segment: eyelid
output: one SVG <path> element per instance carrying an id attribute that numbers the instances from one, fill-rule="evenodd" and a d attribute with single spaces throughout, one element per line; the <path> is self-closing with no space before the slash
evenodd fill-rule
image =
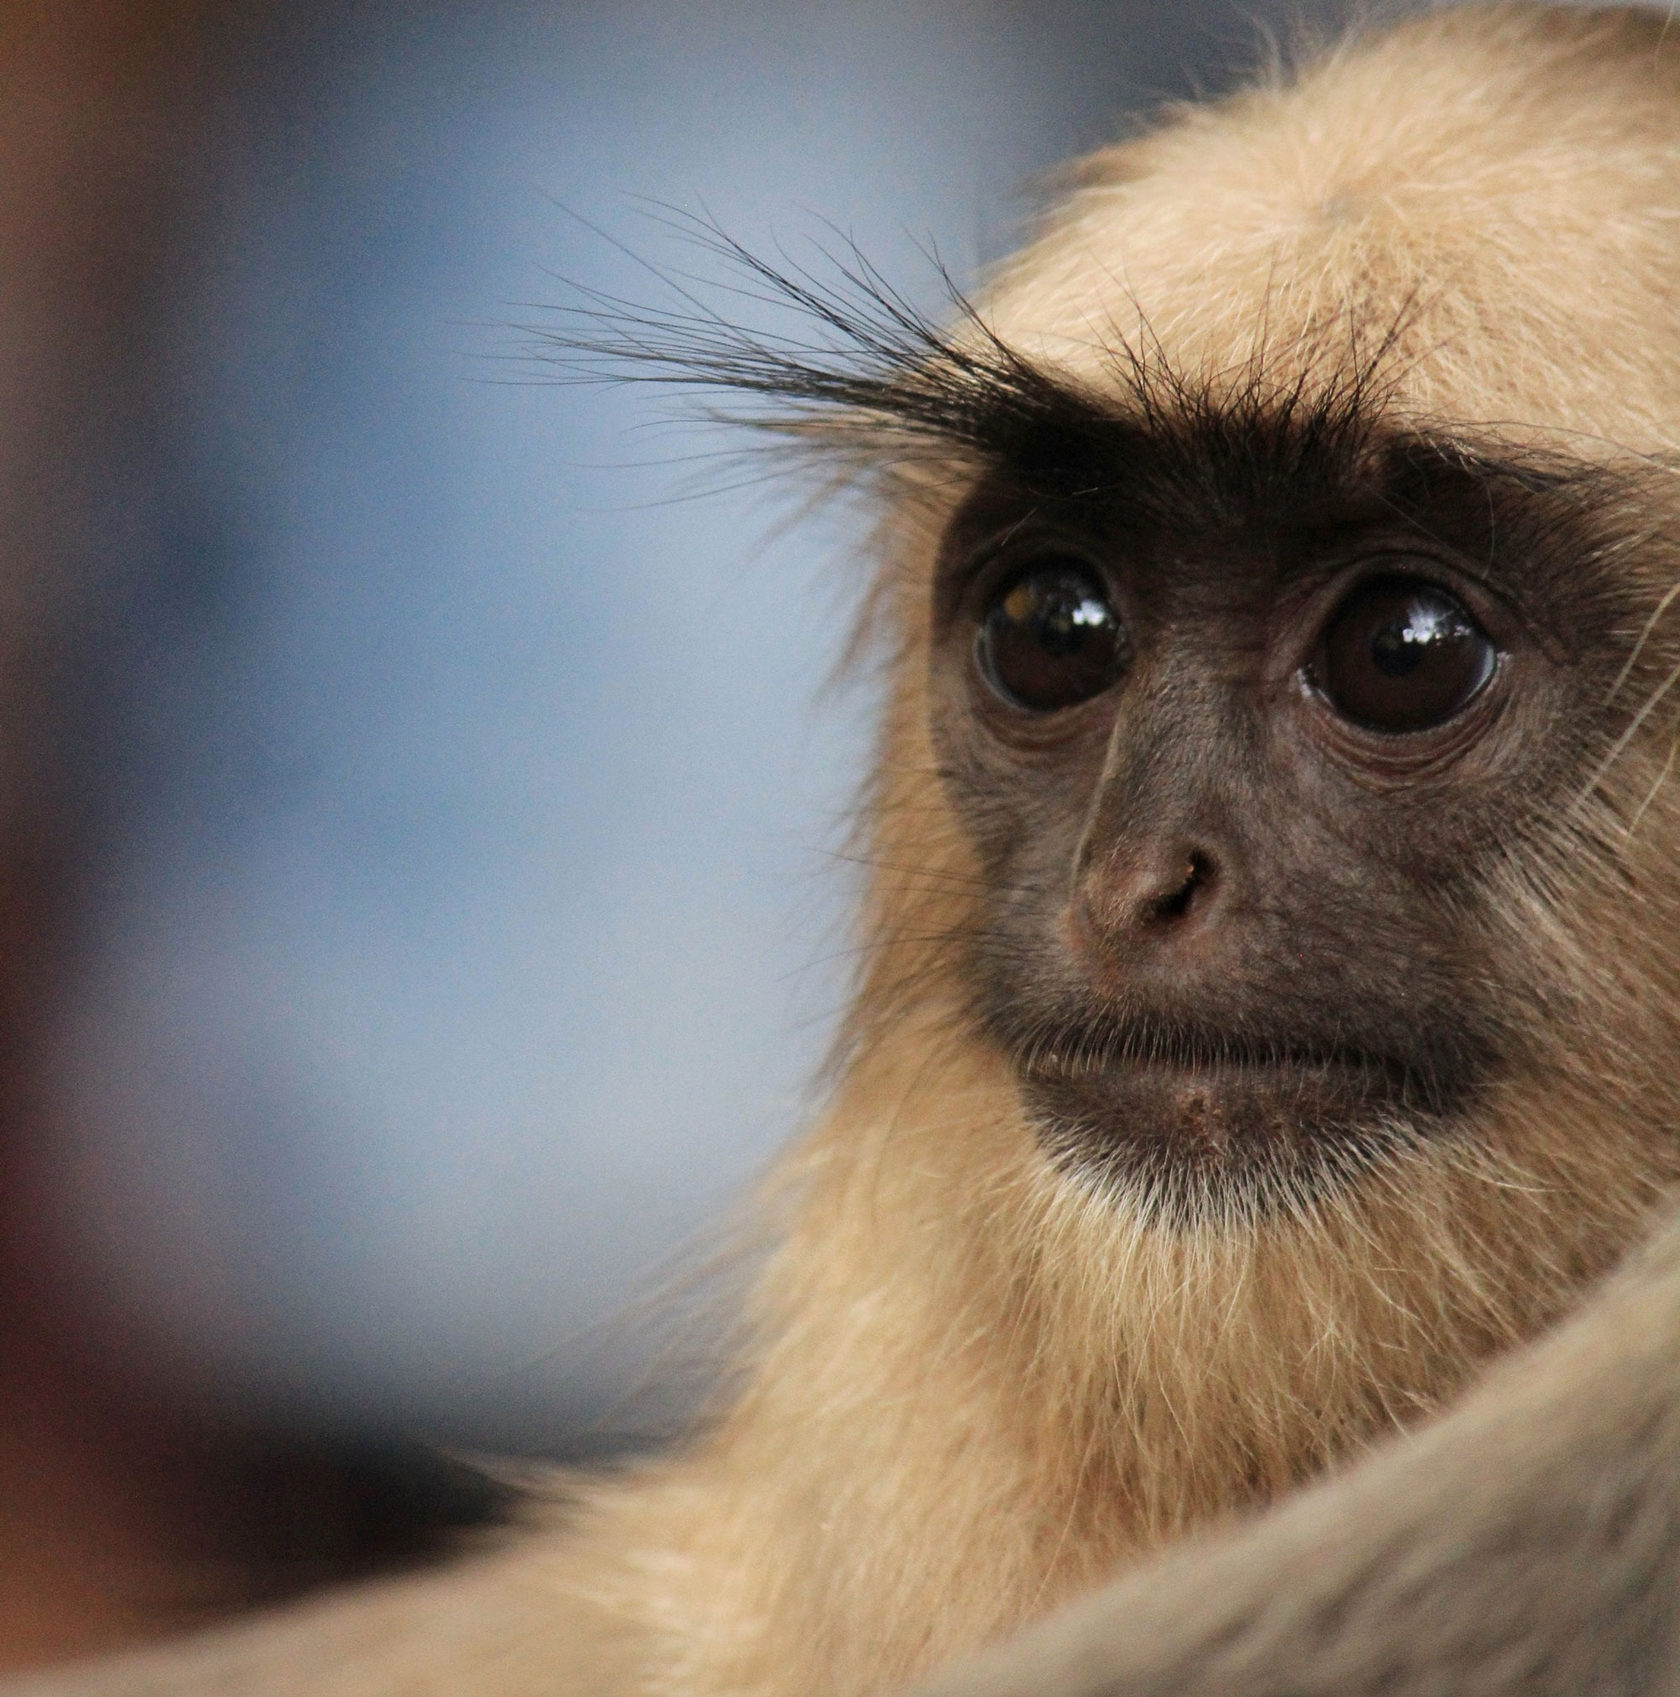
<path id="1" fill-rule="evenodd" d="M 1114 590 L 1114 575 L 1102 554 L 1087 540 L 1059 530 L 1022 523 L 997 532 L 970 550 L 963 571 L 965 593 L 979 585 L 989 594 L 1007 576 L 1029 571 L 1038 565 L 1058 558 L 1072 560 Z"/>
<path id="2" fill-rule="evenodd" d="M 1518 585 L 1488 573 L 1446 545 L 1432 546 L 1428 541 L 1412 542 L 1396 541 L 1366 548 L 1349 557 L 1324 583 L 1344 585 L 1337 598 L 1352 593 L 1365 576 L 1414 576 L 1433 583 L 1463 602 L 1503 654 L 1515 640 L 1530 642 L 1555 664 L 1567 664 L 1575 656 L 1566 639 L 1541 620 L 1520 595 Z"/>
<path id="3" fill-rule="evenodd" d="M 1514 642 L 1531 641 L 1548 653 L 1553 652 L 1511 600 L 1479 575 L 1437 552 L 1398 545 L 1365 548 L 1332 561 L 1324 574 L 1303 575 L 1294 588 L 1280 598 L 1276 611 L 1292 634 L 1287 652 L 1293 656 L 1287 668 L 1291 673 L 1305 670 L 1340 608 L 1368 584 L 1386 578 L 1411 579 L 1433 586 L 1462 604 L 1501 654 L 1508 652 Z"/>

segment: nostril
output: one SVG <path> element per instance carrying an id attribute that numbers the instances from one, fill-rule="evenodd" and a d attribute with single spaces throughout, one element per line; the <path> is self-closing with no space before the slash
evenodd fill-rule
<path id="1" fill-rule="evenodd" d="M 1169 893 L 1159 896 L 1151 905 L 1151 914 L 1157 919 L 1178 919 L 1186 916 L 1200 895 L 1204 894 L 1212 881 L 1213 869 L 1207 858 L 1199 852 L 1192 852 L 1185 857 L 1177 877 L 1177 887 Z"/>
<path id="2" fill-rule="evenodd" d="M 1069 911 L 1073 939 L 1080 950 L 1126 955 L 1140 948 L 1183 947 L 1216 918 L 1225 874 L 1219 857 L 1203 848 L 1162 843 L 1131 856 L 1121 854 L 1084 872 Z"/>

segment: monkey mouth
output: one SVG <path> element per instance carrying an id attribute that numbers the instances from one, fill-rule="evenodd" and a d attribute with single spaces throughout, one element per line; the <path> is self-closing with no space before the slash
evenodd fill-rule
<path id="1" fill-rule="evenodd" d="M 1066 1043 L 1040 1043 L 1016 1060 L 1023 1100 L 1045 1148 L 1059 1165 L 1140 1188 L 1174 1212 L 1236 1201 L 1246 1208 L 1340 1183 L 1449 1116 L 1468 1085 L 1468 1070 L 1460 1058 L 1399 1056 L 1342 1044 L 1267 1043 L 1221 1036 L 1153 1033 L 1151 1041 L 1093 1043 L 1076 1033 Z"/>

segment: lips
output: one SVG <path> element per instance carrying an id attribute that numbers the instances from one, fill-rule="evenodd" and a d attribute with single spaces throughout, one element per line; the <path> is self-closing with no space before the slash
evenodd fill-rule
<path id="1" fill-rule="evenodd" d="M 1377 1154 L 1447 1116 L 1466 1083 L 1466 1068 L 1439 1055 L 1423 1061 L 1340 1044 L 1258 1040 L 1207 1032 L 1185 1033 L 1142 1028 L 1102 1035 L 1070 1030 L 1061 1042 L 1041 1042 L 1017 1060 L 1023 1098 L 1045 1146 L 1058 1162 L 1115 1179 L 1145 1180 L 1165 1198 L 1218 1193 L 1260 1200 L 1262 1193 L 1296 1192 L 1370 1164 Z"/>

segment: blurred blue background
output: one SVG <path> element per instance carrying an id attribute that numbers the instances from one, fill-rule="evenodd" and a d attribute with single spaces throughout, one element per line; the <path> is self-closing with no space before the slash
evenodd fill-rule
<path id="1" fill-rule="evenodd" d="M 123 821 L 99 890 L 98 949 L 61 1031 L 62 1205 L 124 1321 L 212 1379 L 327 1424 L 393 1426 L 481 1445 L 562 1451 L 617 1428 L 654 1336 L 625 1307 L 673 1267 L 799 1121 L 844 988 L 844 814 L 867 752 L 868 683 L 820 699 L 864 574 L 860 523 L 843 509 L 789 526 L 798 499 L 717 454 L 740 444 L 646 391 L 557 386 L 523 333 L 580 283 L 640 300 L 669 301 L 657 271 L 710 270 L 639 198 L 706 216 L 753 249 L 807 259 L 838 230 L 910 296 L 939 309 L 931 249 L 967 284 L 1018 239 L 1037 174 L 1124 129 L 1129 116 L 1253 60 L 1252 7 L 946 0 L 828 5 L 789 3 L 444 6 L 394 3 L 296 7 L 245 47 L 204 176 L 205 217 L 176 290 L 156 440 L 141 445 L 111 523 L 133 539 L 135 589 L 110 690 L 106 779 Z"/>

